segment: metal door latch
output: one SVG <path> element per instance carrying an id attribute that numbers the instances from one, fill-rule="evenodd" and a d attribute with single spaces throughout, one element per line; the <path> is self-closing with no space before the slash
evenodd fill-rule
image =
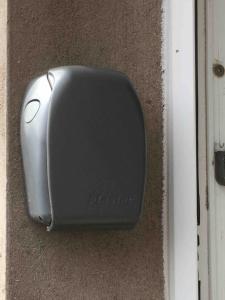
<path id="1" fill-rule="evenodd" d="M 218 184 L 225 186 L 225 151 L 216 151 L 215 154 L 215 177 Z"/>

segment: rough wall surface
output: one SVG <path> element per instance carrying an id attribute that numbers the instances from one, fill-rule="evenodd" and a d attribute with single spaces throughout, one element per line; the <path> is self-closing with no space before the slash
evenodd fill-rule
<path id="1" fill-rule="evenodd" d="M 6 203 L 5 198 L 6 200 L 6 83 L 7 51 L 7 42 L 6 44 L 7 36 L 6 32 L 7 10 L 7 6 L 5 0 L 0 0 L 0 34 L 1 38 L 0 49 L 0 299 L 4 299 L 5 295 L 5 281 L 6 255 L 5 257 L 6 244 L 5 240 L 6 236 Z"/>
<path id="2" fill-rule="evenodd" d="M 31 300 L 36 299 L 92 299 L 138 299 L 159 300 L 163 299 L 163 264 L 161 219 L 162 197 L 162 118 L 160 62 L 161 34 L 160 26 L 161 20 L 161 1 L 155 0 L 60 0 L 8 0 L 8 156 L 7 165 L 8 175 L 7 198 L 7 299 Z M 52 67 L 68 64 L 80 64 L 117 69 L 126 72 L 137 88 L 145 114 L 147 129 L 149 158 L 148 167 L 151 171 L 148 175 L 144 209 L 141 221 L 133 231 L 72 231 L 47 233 L 44 228 L 34 223 L 27 217 L 20 147 L 19 126 L 21 103 L 26 83 L 33 77 Z"/>

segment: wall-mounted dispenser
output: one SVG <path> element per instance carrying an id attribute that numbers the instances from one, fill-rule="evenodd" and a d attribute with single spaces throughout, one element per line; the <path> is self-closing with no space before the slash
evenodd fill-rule
<path id="1" fill-rule="evenodd" d="M 29 214 L 34 219 L 46 225 L 49 230 L 69 225 L 86 226 L 109 228 L 129 228 L 134 226 L 140 215 L 143 199 L 145 175 L 145 134 L 143 116 L 137 96 L 129 80 L 122 73 L 79 66 L 69 66 L 52 69 L 42 76 L 32 81 L 27 89 L 22 109 L 21 124 L 21 140 Z"/>

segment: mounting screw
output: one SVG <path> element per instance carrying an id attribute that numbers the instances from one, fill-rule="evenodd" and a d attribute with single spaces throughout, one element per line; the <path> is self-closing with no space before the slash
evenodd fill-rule
<path id="1" fill-rule="evenodd" d="M 224 75 L 225 71 L 224 67 L 222 66 L 224 65 L 218 64 L 214 64 L 213 66 L 213 70 L 214 74 L 218 77 L 222 77 Z"/>

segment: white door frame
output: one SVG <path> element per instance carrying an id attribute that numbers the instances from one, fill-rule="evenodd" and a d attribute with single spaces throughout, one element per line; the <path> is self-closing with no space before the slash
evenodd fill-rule
<path id="1" fill-rule="evenodd" d="M 168 208 L 168 215 L 165 213 L 164 223 L 166 232 L 164 240 L 166 278 L 169 278 L 166 283 L 167 299 L 174 300 L 198 300 L 197 230 L 197 187 L 196 164 L 196 119 L 195 70 L 195 0 L 164 0 L 164 20 L 163 24 L 164 32 L 163 58 L 164 62 L 164 95 L 166 108 L 165 117 L 165 147 L 166 151 L 165 160 L 165 181 L 166 192 L 164 212 Z"/>
<path id="2" fill-rule="evenodd" d="M 217 183 L 215 179 L 215 163 L 214 152 L 220 150 L 225 151 L 225 76 L 217 77 L 213 71 L 213 66 L 218 63 L 225 67 L 225 41 L 224 34 L 225 26 L 224 22 L 225 6 L 224 0 L 206 0 L 206 67 L 207 65 L 206 74 L 207 110 L 207 150 L 208 155 L 207 159 L 208 163 L 208 184 L 209 218 L 209 260 L 210 294 L 210 299 L 215 300 L 225 300 L 225 260 L 224 258 L 225 248 L 225 187 Z"/>
<path id="3" fill-rule="evenodd" d="M 209 300 L 209 249 L 208 245 L 209 241 L 208 236 L 208 211 L 209 207 L 208 200 L 207 168 L 207 126 L 206 113 L 207 109 L 206 100 L 206 0 L 198 0 L 197 15 L 197 52 L 198 58 L 197 62 L 198 70 L 198 85 L 197 89 L 198 93 L 198 154 L 198 195 L 199 207 L 198 230 L 198 253 L 199 275 L 199 287 L 200 299 Z"/>

